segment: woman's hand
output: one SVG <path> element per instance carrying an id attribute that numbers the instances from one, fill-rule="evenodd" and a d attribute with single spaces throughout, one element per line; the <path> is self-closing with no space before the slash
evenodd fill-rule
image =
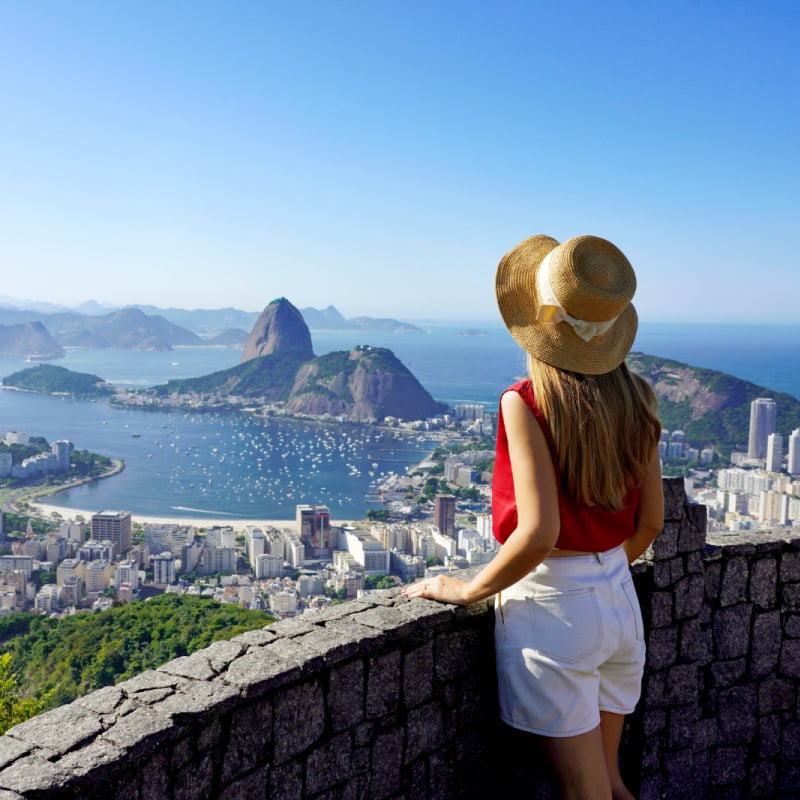
<path id="1" fill-rule="evenodd" d="M 402 594 L 410 599 L 417 598 L 430 599 L 453 604 L 464 605 L 470 604 L 474 600 L 470 597 L 469 586 L 466 582 L 444 575 L 439 575 L 435 577 L 423 579 L 403 588 Z"/>

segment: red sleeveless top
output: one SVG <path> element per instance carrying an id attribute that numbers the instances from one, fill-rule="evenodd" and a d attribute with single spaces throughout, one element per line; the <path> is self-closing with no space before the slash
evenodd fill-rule
<path id="1" fill-rule="evenodd" d="M 556 543 L 556 548 L 583 551 L 601 552 L 616 547 L 632 535 L 635 529 L 640 492 L 639 486 L 633 488 L 625 495 L 625 507 L 620 511 L 610 511 L 600 507 L 583 505 L 565 495 L 559 486 L 560 533 Z M 499 412 L 495 463 L 492 486 L 492 508 L 493 534 L 498 541 L 504 543 L 517 526 L 517 511 L 508 445 L 501 407 Z M 506 391 L 515 391 L 520 395 L 538 422 L 546 438 L 557 476 L 559 471 L 554 442 L 548 425 L 535 400 L 531 380 L 524 380 L 509 387 Z"/>

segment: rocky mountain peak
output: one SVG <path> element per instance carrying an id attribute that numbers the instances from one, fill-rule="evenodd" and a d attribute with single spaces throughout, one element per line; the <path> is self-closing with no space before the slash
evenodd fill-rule
<path id="1" fill-rule="evenodd" d="M 300 311 L 285 298 L 279 298 L 270 302 L 258 318 L 243 351 L 242 362 L 264 356 L 280 353 L 292 354 L 299 360 L 309 359 L 314 357 L 309 329 Z"/>

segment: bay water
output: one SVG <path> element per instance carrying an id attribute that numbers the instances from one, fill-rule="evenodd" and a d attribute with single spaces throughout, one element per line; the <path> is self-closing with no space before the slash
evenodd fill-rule
<path id="1" fill-rule="evenodd" d="M 47 501 L 69 509 L 124 509 L 143 515 L 192 518 L 293 519 L 297 503 L 325 503 L 335 519 L 361 519 L 370 506 L 365 498 L 374 482 L 390 472 L 402 473 L 431 451 L 435 443 L 423 435 L 410 437 L 361 425 L 338 425 L 282 420 L 261 420 L 240 412 L 221 413 L 153 412 L 109 407 L 104 399 L 96 402 L 0 390 L 0 431 L 16 430 L 53 439 L 69 439 L 76 447 L 123 459 L 127 468 L 118 476 L 62 492 Z M 416 323 L 425 332 L 403 333 L 352 331 L 311 332 L 317 355 L 365 344 L 390 348 L 436 399 L 448 404 L 481 403 L 493 409 L 502 390 L 525 372 L 525 356 L 499 323 L 445 323 L 424 321 Z M 800 399 L 800 326 L 641 323 L 634 350 L 724 372 Z M 120 387 L 144 388 L 175 378 L 196 377 L 239 364 L 241 351 L 223 348 L 188 348 L 159 353 L 112 350 L 70 350 L 57 363 L 75 371 L 92 373 Z M 0 377 L 30 366 L 18 357 L 0 356 Z"/>

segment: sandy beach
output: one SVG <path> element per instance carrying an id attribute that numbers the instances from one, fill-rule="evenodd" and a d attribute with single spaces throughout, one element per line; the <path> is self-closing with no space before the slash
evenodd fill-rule
<path id="1" fill-rule="evenodd" d="M 210 517 L 167 517 L 142 515 L 132 511 L 132 522 L 144 524 L 164 524 L 189 525 L 198 528 L 209 528 L 217 526 L 231 526 L 238 531 L 249 525 L 282 529 L 287 528 L 296 529 L 296 520 L 280 520 L 238 519 L 227 517 L 216 518 Z M 53 513 L 57 513 L 65 520 L 73 520 L 80 515 L 88 523 L 93 515 L 104 509 L 96 509 L 92 510 L 62 507 L 34 501 L 30 507 L 43 517 L 50 517 Z"/>
<path id="2" fill-rule="evenodd" d="M 132 511 L 132 523 L 163 525 L 171 524 L 189 526 L 206 529 L 214 527 L 232 526 L 236 531 L 242 531 L 249 525 L 265 528 L 271 527 L 280 530 L 287 529 L 296 532 L 296 523 L 295 519 L 283 520 L 249 519 L 237 519 L 229 517 L 214 518 L 210 517 L 169 517 L 142 515 Z M 36 501 L 32 501 L 30 505 L 39 516 L 50 517 L 53 513 L 57 513 L 65 520 L 73 520 L 80 515 L 88 523 L 93 515 L 104 509 L 97 509 L 91 510 L 61 507 Z M 337 526 L 352 524 L 352 521 L 331 520 L 331 524 Z M 117 510 L 129 510 L 127 509 L 113 509 Z"/>

